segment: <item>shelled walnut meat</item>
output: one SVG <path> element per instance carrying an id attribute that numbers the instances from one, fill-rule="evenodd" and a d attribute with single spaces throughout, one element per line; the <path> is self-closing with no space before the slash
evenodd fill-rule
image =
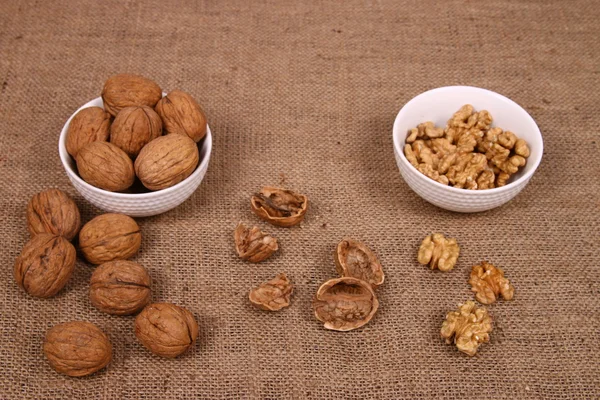
<path id="1" fill-rule="evenodd" d="M 81 321 L 73 321 L 56 325 L 47 331 L 43 346 L 44 353 L 52 368 L 58 372 L 73 377 L 79 377 L 89 375 L 105 367 L 112 360 L 112 346 L 108 338 L 101 329 L 92 323 Z"/>
<path id="2" fill-rule="evenodd" d="M 514 295 L 514 287 L 504 276 L 503 270 L 484 261 L 479 265 L 473 265 L 469 282 L 477 300 L 483 304 L 493 304 L 500 295 L 506 300 L 511 300 Z"/>
<path id="3" fill-rule="evenodd" d="M 27 206 L 26 217 L 28 230 L 32 236 L 41 233 L 48 233 L 65 237 L 69 241 L 73 239 L 79 231 L 81 223 L 79 209 L 75 203 L 67 194 L 60 190 L 56 189 L 49 189 L 36 194 L 32 197 Z"/>
<path id="4" fill-rule="evenodd" d="M 277 239 L 269 235 L 264 233 L 257 227 L 248 228 L 247 226 L 240 222 L 234 232 L 234 238 L 236 250 L 237 253 L 241 259 L 256 263 L 266 260 L 268 258 L 278 250 L 278 246 Z"/>
<path id="5" fill-rule="evenodd" d="M 420 246 L 418 253 L 418 262 L 423 265 L 429 264 L 432 270 L 437 269 L 444 272 L 452 270 L 456 264 L 460 251 L 458 244 L 454 238 L 445 238 L 443 234 L 437 233 L 433 233 L 425 238 Z"/>
<path id="6" fill-rule="evenodd" d="M 260 309 L 270 311 L 277 311 L 290 305 L 290 298 L 293 291 L 293 287 L 291 282 L 283 272 L 276 277 L 268 281 L 261 284 L 257 287 L 252 289 L 249 294 L 249 300 L 254 306 Z"/>
<path id="7" fill-rule="evenodd" d="M 75 158 L 80 149 L 87 144 L 96 141 L 100 141 L 105 142 L 109 140 L 111 121 L 111 115 L 100 107 L 89 107 L 81 110 L 73 117 L 68 127 L 65 145 L 68 153 Z"/>
<path id="8" fill-rule="evenodd" d="M 170 134 L 174 133 L 188 136 L 197 143 L 206 135 L 207 129 L 207 122 L 205 114 L 199 104 L 188 93 L 178 90 L 174 90 L 157 102 L 156 111 L 160 116 L 164 124 L 165 131 Z"/>
<path id="9" fill-rule="evenodd" d="M 458 310 L 448 313 L 441 329 L 441 335 L 447 344 L 454 343 L 460 351 L 470 356 L 474 356 L 479 346 L 483 343 L 489 342 L 489 334 L 492 330 L 492 320 L 485 308 L 477 308 L 473 301 L 467 301 L 466 303 L 459 305 Z"/>
<path id="10" fill-rule="evenodd" d="M 93 264 L 101 264 L 110 261 L 128 259 L 137 253 L 141 244 L 141 234 L 139 226 L 131 217 L 121 214 L 107 213 L 96 217 L 84 225 L 79 234 L 79 246 L 86 260 Z"/>
<path id="11" fill-rule="evenodd" d="M 145 106 L 133 106 L 124 108 L 119 112 L 111 126 L 110 142 L 123 150 L 126 154 L 132 158 L 136 157 L 145 145 L 154 139 L 162 135 L 162 122 L 160 117 L 152 108 Z"/>
<path id="12" fill-rule="evenodd" d="M 276 226 L 289 227 L 296 225 L 303 221 L 308 205 L 308 198 L 304 195 L 296 193 L 290 190 L 272 187 L 263 187 L 261 191 L 251 197 L 251 206 L 254 213 L 262 219 Z"/>
<path id="13" fill-rule="evenodd" d="M 135 175 L 133 164 L 129 156 L 122 150 L 114 144 L 107 142 L 92 142 L 80 149 L 76 158 L 77 167 L 80 175 L 86 182 L 96 187 L 113 192 L 122 191 L 128 188 L 134 183 Z"/>
<path id="14" fill-rule="evenodd" d="M 343 277 L 354 277 L 366 281 L 375 288 L 384 282 L 384 275 L 382 267 L 373 251 L 365 245 L 357 241 L 346 239 L 340 242 L 336 248 L 334 255 L 335 262 L 338 273 Z"/>
<path id="15" fill-rule="evenodd" d="M 154 81 L 138 75 L 128 74 L 117 74 L 109 78 L 105 83 L 101 94 L 103 101 L 105 110 L 115 117 L 123 108 L 133 106 L 147 106 L 153 108 L 162 97 L 162 93 L 161 89 Z"/>

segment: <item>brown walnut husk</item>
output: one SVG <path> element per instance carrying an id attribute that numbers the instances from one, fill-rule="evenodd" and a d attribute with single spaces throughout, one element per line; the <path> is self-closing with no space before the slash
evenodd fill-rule
<path id="1" fill-rule="evenodd" d="M 514 287 L 504 275 L 503 270 L 484 261 L 479 265 L 473 265 L 469 282 L 477 300 L 483 304 L 493 304 L 500 295 L 506 300 L 512 300 L 514 293 Z"/>
<path id="2" fill-rule="evenodd" d="M 105 190 L 114 192 L 126 190 L 134 183 L 135 175 L 133 163 L 128 155 L 122 150 L 114 144 L 106 142 L 95 142 L 85 145 L 79 152 L 76 159 L 78 171 L 82 179 L 94 186 Z"/>
<path id="3" fill-rule="evenodd" d="M 345 239 L 339 243 L 334 254 L 335 263 L 338 273 L 343 277 L 354 277 L 365 281 L 369 283 L 375 288 L 384 282 L 384 274 L 381 265 L 373 251 L 365 245 L 359 242 L 349 239 Z"/>
<path id="4" fill-rule="evenodd" d="M 156 110 L 162 119 L 165 130 L 169 134 L 173 133 L 188 136 L 197 143 L 206 135 L 207 129 L 207 122 L 205 114 L 199 104 L 188 93 L 178 90 L 174 90 L 160 100 L 156 106 Z"/>
<path id="5" fill-rule="evenodd" d="M 101 265 L 95 269 L 90 280 L 90 301 L 96 308 L 105 313 L 117 315 L 128 315 L 136 313 L 143 309 L 151 301 L 151 279 L 145 268 L 139 264 L 131 261 L 121 260 L 115 260 Z"/>
<path id="6" fill-rule="evenodd" d="M 44 353 L 52 368 L 58 372 L 73 377 L 79 377 L 89 375 L 105 367 L 112 360 L 112 346 L 108 338 L 101 329 L 92 323 L 81 321 L 73 321 L 56 325 L 47 331 L 43 346 Z"/>
<path id="7" fill-rule="evenodd" d="M 151 190 L 161 190 L 175 185 L 190 176 L 194 171 L 199 161 L 199 153 L 198 148 L 195 142 L 186 136 L 174 134 L 170 134 L 155 139 L 146 145 L 140 152 L 135 162 L 135 171 L 138 177 L 144 186 Z"/>
<path id="8" fill-rule="evenodd" d="M 153 108 L 162 96 L 161 88 L 153 81 L 138 75 L 126 74 L 117 74 L 109 78 L 105 83 L 101 94 L 106 111 L 115 117 L 124 107 L 137 106 L 147 106 Z"/>
<path id="9" fill-rule="evenodd" d="M 324 328 L 339 331 L 349 331 L 363 326 L 369 322 L 377 311 L 379 304 L 371 285 L 363 280 L 351 277 L 341 277 L 343 278 L 332 279 L 324 283 L 318 290 L 313 302 L 313 308 L 317 319 L 324 323 Z"/>
<path id="10" fill-rule="evenodd" d="M 154 139 L 162 135 L 162 120 L 152 108 L 145 106 L 136 106 L 134 107 L 127 107 L 121 110 L 117 115 L 111 127 L 110 142 L 120 148 L 132 158 L 136 157 L 145 145 Z"/>
<path id="11" fill-rule="evenodd" d="M 103 109 L 99 107 L 89 107 L 81 110 L 75 115 L 69 124 L 66 140 L 66 148 L 68 153 L 75 158 L 80 149 L 87 144 L 96 141 L 101 141 L 105 142 L 109 140 L 111 121 L 111 115 Z"/>
<path id="12" fill-rule="evenodd" d="M 139 341 L 150 351 L 160 356 L 170 358 L 175 358 L 193 346 L 198 336 L 198 325 L 190 311 L 170 303 L 155 303 L 149 305 L 136 317 L 135 324 L 135 334 Z"/>
<path id="13" fill-rule="evenodd" d="M 290 227 L 298 224 L 303 221 L 308 205 L 308 198 L 304 195 L 296 193 L 290 190 L 272 187 L 263 187 L 260 193 L 255 194 L 251 198 L 251 206 L 254 213 L 262 219 L 274 225 L 284 227 Z"/>
<path id="14" fill-rule="evenodd" d="M 234 238 L 236 249 L 236 251 L 241 259 L 256 263 L 260 262 L 269 258 L 272 254 L 278 250 L 278 246 L 277 239 L 264 233 L 256 226 L 249 228 L 240 222 L 234 232 Z"/>
<path id="15" fill-rule="evenodd" d="M 79 210 L 76 204 L 67 194 L 60 190 L 56 189 L 49 189 L 34 195 L 27 205 L 27 210 L 26 215 L 28 230 L 32 236 L 41 233 L 48 233 L 64 237 L 70 241 L 76 236 L 80 228 L 81 223 Z"/>
<path id="16" fill-rule="evenodd" d="M 458 350 L 470 356 L 474 356 L 479 346 L 483 343 L 489 342 L 489 334 L 492 330 L 492 320 L 485 308 L 477 308 L 473 301 L 468 301 L 458 306 L 458 310 L 448 313 L 441 329 L 441 335 L 448 345 L 454 342 Z"/>
<path id="17" fill-rule="evenodd" d="M 131 217 L 121 214 L 108 213 L 96 217 L 84 225 L 79 234 L 79 246 L 86 260 L 93 264 L 100 264 L 115 260 L 124 260 L 130 258 L 138 252 L 141 244 L 141 234 L 139 226 Z"/>
<path id="18" fill-rule="evenodd" d="M 19 286 L 32 296 L 46 298 L 56 295 L 66 284 L 74 270 L 76 258 L 76 251 L 72 244 L 63 237 L 45 233 L 41 233 L 33 237 L 23 248 L 15 263 L 14 272 L 15 280 Z"/>
<path id="19" fill-rule="evenodd" d="M 254 306 L 260 309 L 270 311 L 276 311 L 288 306 L 289 306 L 291 297 L 293 290 L 293 285 L 283 272 L 276 277 L 268 281 L 261 284 L 257 287 L 252 289 L 249 293 L 249 300 Z"/>

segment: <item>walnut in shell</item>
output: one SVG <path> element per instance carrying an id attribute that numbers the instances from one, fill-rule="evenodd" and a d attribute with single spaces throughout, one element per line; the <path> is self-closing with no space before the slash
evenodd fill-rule
<path id="1" fill-rule="evenodd" d="M 443 234 L 435 233 L 427 236 L 423 241 L 418 252 L 418 263 L 425 265 L 429 264 L 432 269 L 438 269 L 441 271 L 449 271 L 453 269 L 457 261 L 459 255 L 460 249 L 455 239 L 453 238 L 446 239 Z"/>
<path id="2" fill-rule="evenodd" d="M 179 90 L 174 90 L 164 97 L 157 103 L 156 110 L 162 119 L 165 130 L 169 134 L 173 133 L 188 136 L 197 143 L 206 135 L 207 129 L 207 121 L 204 112 L 198 103 L 189 94 Z"/>
<path id="3" fill-rule="evenodd" d="M 139 226 L 131 217 L 121 214 L 107 213 L 96 217 L 84 225 L 79 234 L 79 246 L 86 260 L 93 264 L 101 264 L 110 261 L 128 259 L 137 253 L 141 244 L 141 234 Z"/>
<path id="4" fill-rule="evenodd" d="M 135 158 L 143 147 L 152 140 L 162 135 L 162 120 L 152 108 L 145 106 L 124 107 L 117 115 L 111 127 L 110 142 L 120 148 L 132 158 Z"/>
<path id="5" fill-rule="evenodd" d="M 122 150 L 114 144 L 106 142 L 92 142 L 80 149 L 76 158 L 77 167 L 80 175 L 85 181 L 92 185 L 105 190 L 114 192 L 126 190 L 134 183 L 135 175 L 133 164 L 129 156 Z"/>
<path id="6" fill-rule="evenodd" d="M 131 261 L 121 260 L 115 260 L 101 265 L 95 269 L 90 280 L 90 301 L 96 308 L 105 313 L 117 315 L 128 315 L 136 313 L 143 309 L 151 301 L 151 279 L 145 268 L 139 264 Z"/>
<path id="7" fill-rule="evenodd" d="M 234 232 L 234 238 L 236 249 L 236 251 L 241 259 L 256 263 L 260 262 L 270 257 L 274 252 L 278 250 L 278 246 L 277 239 L 262 232 L 259 228 L 255 226 L 250 229 L 247 226 L 240 222 Z"/>
<path id="8" fill-rule="evenodd" d="M 175 134 L 171 134 L 155 139 L 146 145 L 140 152 L 135 162 L 135 171 L 138 177 L 144 186 L 151 190 L 160 190 L 173 186 L 182 181 L 192 174 L 198 164 L 199 158 L 198 148 L 195 142 L 186 136 Z"/>
<path id="9" fill-rule="evenodd" d="M 293 288 L 292 284 L 285 274 L 281 273 L 276 277 L 268 281 L 261 284 L 257 287 L 251 290 L 249 294 L 249 300 L 254 306 L 260 309 L 270 311 L 276 311 L 288 306 L 289 306 Z"/>
<path id="10" fill-rule="evenodd" d="M 108 338 L 101 329 L 92 323 L 81 321 L 73 321 L 56 325 L 47 331 L 43 346 L 44 353 L 52 368 L 58 372 L 69 376 L 78 377 L 89 375 L 105 367 L 112 360 L 112 346 Z"/>
<path id="11" fill-rule="evenodd" d="M 168 303 L 155 303 L 149 305 L 136 317 L 135 324 L 135 334 L 139 341 L 150 351 L 160 356 L 170 358 L 175 358 L 193 346 L 198 336 L 198 326 L 191 312 L 181 307 Z"/>
<path id="12" fill-rule="evenodd" d="M 351 277 L 341 277 L 343 278 L 332 279 L 324 283 L 318 290 L 313 302 L 313 308 L 317 319 L 324 323 L 324 328 L 339 331 L 349 331 L 363 326 L 369 322 L 377 311 L 379 304 L 375 294 L 370 284 L 362 280 Z"/>
<path id="13" fill-rule="evenodd" d="M 74 116 L 69 124 L 65 145 L 68 153 L 75 158 L 79 150 L 87 144 L 96 141 L 107 142 L 110 134 L 111 115 L 103 109 L 99 107 L 89 107 L 81 110 Z"/>
<path id="14" fill-rule="evenodd" d="M 101 94 L 106 111 L 115 117 L 124 107 L 137 106 L 147 106 L 153 108 L 162 97 L 162 92 L 160 87 L 153 81 L 144 77 L 130 74 L 117 74 L 109 78 L 105 83 Z"/>
<path id="15" fill-rule="evenodd" d="M 472 266 L 469 283 L 472 285 L 472 290 L 475 294 L 476 299 L 483 304 L 493 304 L 500 294 L 506 300 L 511 300 L 514 295 L 514 287 L 504 275 L 503 270 L 484 261 L 479 265 Z"/>
<path id="16" fill-rule="evenodd" d="M 308 205 L 308 198 L 304 195 L 296 193 L 290 190 L 272 187 L 263 187 L 260 193 L 255 194 L 251 198 L 251 206 L 254 213 L 262 219 L 276 226 L 288 227 L 293 226 L 303 221 Z"/>
<path id="17" fill-rule="evenodd" d="M 485 308 L 477 308 L 473 301 L 469 301 L 458 306 L 458 310 L 448 313 L 441 329 L 441 335 L 447 344 L 454 343 L 460 351 L 470 356 L 474 356 L 479 346 L 483 343 L 489 342 L 489 334 L 492 330 L 492 320 Z"/>
<path id="18" fill-rule="evenodd" d="M 46 233 L 42 233 L 33 237 L 24 247 L 15 262 L 14 271 L 15 280 L 19 286 L 32 296 L 46 298 L 56 295 L 67 283 L 74 269 L 76 258 L 76 251 L 72 244 L 63 237 Z"/>
<path id="19" fill-rule="evenodd" d="M 346 239 L 340 242 L 337 247 L 334 256 L 336 267 L 339 274 L 344 277 L 354 277 L 365 281 L 369 283 L 375 288 L 384 282 L 384 275 L 382 267 L 374 253 L 365 245 L 357 241 Z"/>
<path id="20" fill-rule="evenodd" d="M 79 209 L 73 200 L 67 194 L 60 190 L 56 189 L 49 189 L 34 195 L 27 205 L 26 215 L 28 230 L 32 236 L 41 233 L 48 233 L 64 237 L 70 241 L 77 235 L 81 225 Z"/>

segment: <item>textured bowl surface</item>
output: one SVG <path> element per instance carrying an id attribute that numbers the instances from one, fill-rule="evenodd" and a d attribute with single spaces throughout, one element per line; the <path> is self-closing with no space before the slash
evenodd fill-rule
<path id="1" fill-rule="evenodd" d="M 207 133 L 205 137 L 199 144 L 200 161 L 195 171 L 187 178 L 181 182 L 169 188 L 153 192 L 134 194 L 110 192 L 93 186 L 81 179 L 77 173 L 74 159 L 66 151 L 66 134 L 70 123 L 74 115 L 81 109 L 94 106 L 103 107 L 102 98 L 98 97 L 79 108 L 66 122 L 61 132 L 59 140 L 59 154 L 67 175 L 75 188 L 87 201 L 108 212 L 122 213 L 134 217 L 142 217 L 160 214 L 175 208 L 191 196 L 198 187 L 204 177 L 208 167 L 212 146 L 212 137 L 210 127 L 207 126 Z"/>
<path id="2" fill-rule="evenodd" d="M 541 132 L 532 117 L 518 104 L 499 94 L 485 89 L 463 86 L 451 86 L 438 88 L 422 93 L 405 104 L 396 117 L 393 129 L 393 139 L 395 158 L 401 174 L 411 189 L 428 202 L 445 209 L 460 212 L 478 212 L 488 210 L 504 204 L 516 196 L 527 184 L 540 163 L 543 152 L 543 142 Z M 443 185 L 423 175 L 409 163 L 404 154 L 403 150 L 407 134 L 410 129 L 425 121 L 432 121 L 438 126 L 444 127 L 452 115 L 464 104 L 472 104 L 477 111 L 487 109 L 493 117 L 493 126 L 514 132 L 517 136 L 526 140 L 531 150 L 526 166 L 510 178 L 510 183 L 503 187 L 485 190 L 466 190 Z"/>

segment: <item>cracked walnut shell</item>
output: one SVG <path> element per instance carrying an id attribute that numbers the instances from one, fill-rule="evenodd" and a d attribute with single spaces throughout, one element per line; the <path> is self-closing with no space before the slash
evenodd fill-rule
<path id="1" fill-rule="evenodd" d="M 331 279 L 321 285 L 317 292 L 313 301 L 313 308 L 317 319 L 324 323 L 324 328 L 339 331 L 349 331 L 363 326 L 370 321 L 378 309 L 379 303 L 375 294 L 370 284 L 362 280 L 351 277 L 341 277 L 343 278 Z"/>
<path id="2" fill-rule="evenodd" d="M 79 234 L 79 246 L 86 260 L 93 264 L 101 264 L 110 261 L 128 259 L 137 253 L 141 244 L 141 234 L 139 226 L 131 217 L 121 214 L 107 213 L 96 217 L 84 225 Z"/>
<path id="3" fill-rule="evenodd" d="M 135 334 L 141 344 L 153 353 L 163 357 L 174 358 L 180 355 L 194 345 L 198 335 L 198 326 L 191 312 L 185 309 L 170 303 L 155 303 L 147 306 L 135 319 Z"/>
<path id="4" fill-rule="evenodd" d="M 134 183 L 135 175 L 133 164 L 129 156 L 122 150 L 114 144 L 107 142 L 92 142 L 80 149 L 76 158 L 77 168 L 80 175 L 86 182 L 96 187 L 113 192 L 122 191 L 128 188 Z"/>
<path id="5" fill-rule="evenodd" d="M 506 300 L 511 300 L 514 295 L 514 288 L 507 278 L 505 278 L 503 270 L 484 261 L 479 265 L 472 266 L 469 282 L 477 300 L 483 304 L 491 304 L 495 302 L 500 294 Z"/>
<path id="6" fill-rule="evenodd" d="M 452 270 L 456 264 L 460 249 L 455 239 L 453 238 L 446 239 L 443 234 L 435 233 L 429 235 L 423 240 L 418 252 L 418 262 L 423 265 L 429 264 L 432 269 L 438 269 L 444 272 Z"/>
<path id="7" fill-rule="evenodd" d="M 234 239 L 237 253 L 241 259 L 256 263 L 263 261 L 270 257 L 274 252 L 278 250 L 278 246 L 277 239 L 262 232 L 259 228 L 255 226 L 250 229 L 247 226 L 240 222 L 234 232 Z"/>
<path id="8" fill-rule="evenodd" d="M 170 134 L 174 133 L 190 137 L 194 142 L 198 142 L 206 135 L 207 129 L 207 122 L 205 114 L 199 104 L 188 93 L 178 90 L 174 90 L 159 101 L 156 106 L 156 111 L 160 116 L 164 124 L 165 131 Z"/>
<path id="9" fill-rule="evenodd" d="M 489 342 L 489 334 L 492 330 L 492 320 L 485 308 L 477 308 L 473 301 L 469 301 L 458 306 L 458 310 L 448 313 L 441 329 L 441 335 L 448 345 L 454 342 L 458 350 L 470 356 L 474 356 L 479 346 L 483 343 Z"/>
<path id="10" fill-rule="evenodd" d="M 109 140 L 111 121 L 111 115 L 103 109 L 99 107 L 89 107 L 81 110 L 73 117 L 69 124 L 65 145 L 68 153 L 75 158 L 82 147 L 89 143 L 96 141 L 100 141 L 105 142 Z"/>
<path id="11" fill-rule="evenodd" d="M 116 116 L 123 108 L 133 106 L 147 106 L 153 108 L 162 97 L 162 92 L 160 87 L 153 81 L 141 76 L 130 74 L 117 74 L 109 78 L 105 83 L 101 94 L 103 101 L 104 107 L 111 115 Z"/>
<path id="12" fill-rule="evenodd" d="M 92 323 L 81 321 L 73 321 L 56 325 L 47 331 L 43 346 L 44 353 L 52 368 L 58 372 L 73 377 L 79 377 L 89 375 L 105 367 L 112 360 L 112 346 L 108 338 L 101 329 Z"/>
<path id="13" fill-rule="evenodd" d="M 40 192 L 32 197 L 27 206 L 26 217 L 28 230 L 32 236 L 41 233 L 48 233 L 65 237 L 69 241 L 73 239 L 79 231 L 81 223 L 79 210 L 76 204 L 67 194 L 60 190 L 56 189 L 51 189 Z"/>
<path id="14" fill-rule="evenodd" d="M 270 311 L 276 311 L 288 306 L 290 303 L 290 298 L 293 291 L 293 287 L 291 282 L 283 272 L 276 277 L 268 281 L 261 284 L 257 287 L 251 290 L 249 294 L 249 300 L 254 306 L 260 309 Z"/>
<path id="15" fill-rule="evenodd" d="M 375 288 L 384 282 L 384 275 L 382 267 L 373 251 L 365 245 L 357 241 L 346 239 L 340 242 L 337 246 L 334 255 L 335 262 L 338 273 L 343 277 L 354 277 L 365 281 L 369 283 Z"/>
<path id="16" fill-rule="evenodd" d="M 152 108 L 145 106 L 136 106 L 134 107 L 127 107 L 121 110 L 117 115 L 111 127 L 110 142 L 123 150 L 126 154 L 132 158 L 136 157 L 144 146 L 154 139 L 162 135 L 162 120 Z"/>
<path id="17" fill-rule="evenodd" d="M 308 205 L 308 198 L 304 195 L 296 193 L 290 190 L 272 187 L 263 187 L 261 191 L 251 197 L 251 206 L 254 213 L 262 219 L 274 225 L 284 227 L 290 227 L 298 224 L 303 221 Z"/>

